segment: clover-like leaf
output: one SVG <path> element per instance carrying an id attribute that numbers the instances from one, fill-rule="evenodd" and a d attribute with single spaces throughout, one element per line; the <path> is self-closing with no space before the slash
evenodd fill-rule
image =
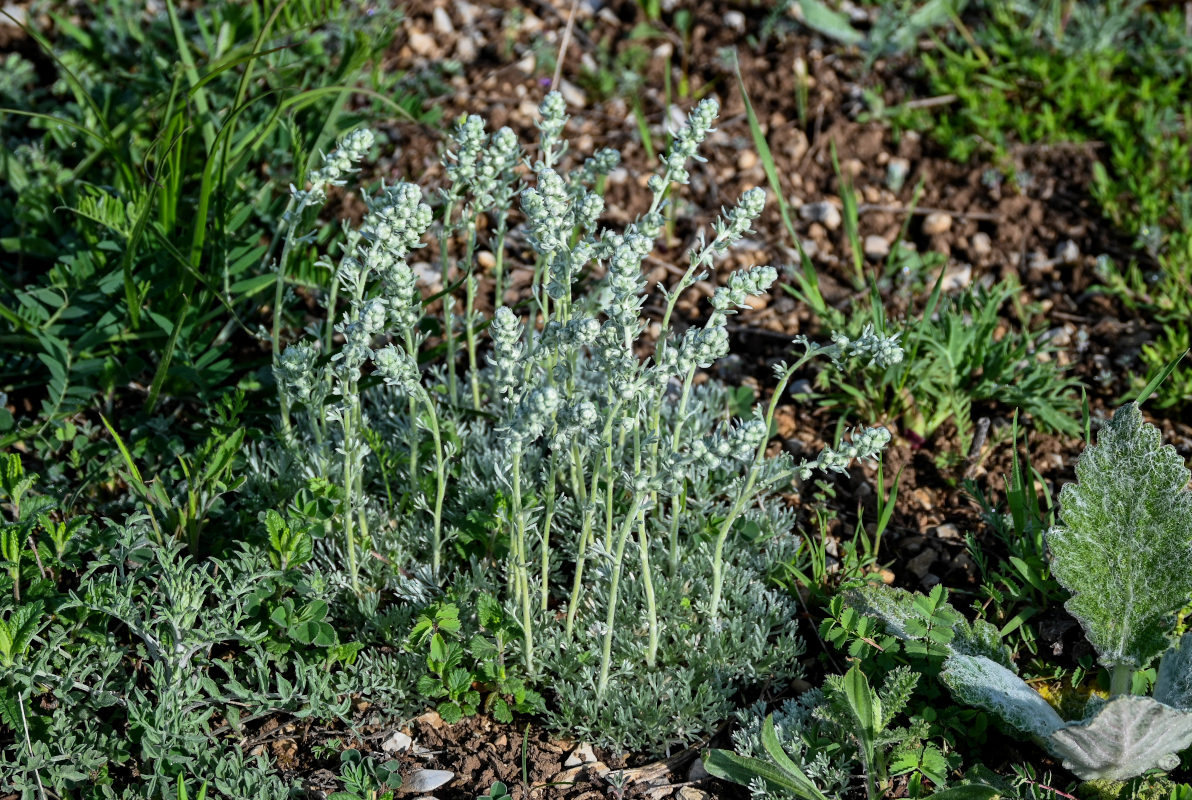
<path id="1" fill-rule="evenodd" d="M 1045 739 L 1065 724 L 1053 708 L 1040 695 L 1009 669 L 986 657 L 956 654 L 948 658 L 940 677 L 959 701 L 993 712 L 1015 728 Z"/>
<path id="2" fill-rule="evenodd" d="M 1077 483 L 1065 485 L 1060 494 L 1063 525 L 1051 528 L 1045 536 L 1052 555 L 1052 574 L 1074 596 L 1064 605 L 1080 622 L 1104 665 L 1142 668 L 1168 647 L 1169 616 L 1192 598 L 1192 493 L 1186 490 L 1190 473 L 1174 448 L 1162 445 L 1159 431 L 1145 422 L 1136 403 L 1121 407 L 1099 433 L 1097 445 L 1086 448 L 1076 465 Z"/>
<path id="3" fill-rule="evenodd" d="M 1179 764 L 1178 753 L 1192 744 L 1192 712 L 1173 708 L 1148 697 L 1126 695 L 1115 698 L 1102 706 L 1087 720 L 1069 725 L 1053 734 L 1051 738 L 1052 751 L 1064 759 L 1064 766 L 1083 779 L 1126 780 L 1154 768 L 1170 770 Z"/>

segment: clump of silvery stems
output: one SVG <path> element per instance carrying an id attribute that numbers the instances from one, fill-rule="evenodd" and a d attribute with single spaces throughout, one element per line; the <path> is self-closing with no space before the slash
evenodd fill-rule
<path id="1" fill-rule="evenodd" d="M 371 550 L 370 530 L 388 525 L 398 510 L 377 497 L 369 445 L 382 432 L 405 439 L 383 444 L 401 453 L 401 473 L 380 476 L 407 491 L 401 507 L 417 518 L 433 583 L 450 581 L 450 541 L 460 533 L 448 520 L 465 517 L 468 477 L 452 471 L 452 458 L 488 458 L 504 497 L 492 533 L 508 539 L 504 584 L 524 630 L 523 655 L 528 675 L 535 675 L 535 636 L 540 625 L 561 624 L 564 643 L 576 635 L 580 613 L 601 638 L 598 694 L 607 691 L 614 628 L 628 622 L 619 599 L 627 569 L 640 586 L 645 608 L 644 661 L 652 668 L 658 655 L 660 625 L 655 600 L 657 582 L 676 578 L 685 558 L 703 557 L 712 581 L 701 611 L 713 629 L 720 624 L 726 553 L 736 523 L 765 496 L 818 469 L 842 471 L 852 460 L 874 458 L 890 436 L 881 428 L 864 430 L 806 463 L 765 456 L 775 411 L 792 375 L 814 357 L 891 362 L 902 357 L 896 342 L 872 332 L 856 342 L 837 336 L 828 345 L 799 340 L 802 351 L 793 363 L 776 366 L 777 385 L 767 406 L 746 419 L 706 420 L 695 375 L 729 352 L 728 318 L 775 283 L 778 270 L 764 265 L 736 272 L 713 294 L 708 319 L 679 333 L 672 328 L 676 302 L 747 232 L 763 210 L 765 191 L 750 189 L 690 249 L 682 278 L 661 290 L 664 310 L 650 356 L 638 357 L 646 292 L 643 264 L 663 230 L 665 209 L 674 186 L 689 183 L 689 170 L 719 111 L 714 98 L 697 103 L 648 185 L 650 209 L 619 233 L 601 227 L 603 180 L 620 161 L 617 152 L 603 149 L 565 173 L 565 103 L 553 92 L 540 104 L 539 144 L 524 178 L 517 171 L 525 156 L 510 129 L 487 134 L 482 119 L 469 115 L 457 124 L 444 158 L 447 186 L 439 192 L 438 235 L 444 316 L 440 330 L 446 370 L 424 369 L 423 299 L 409 256 L 431 229 L 435 214 L 413 183 L 384 186 L 368 200 L 368 214 L 359 230 L 349 231 L 338 262 L 325 262 L 334 277 L 328 298 L 339 320 L 319 337 L 297 342 L 276 356 L 274 369 L 282 397 L 282 435 L 302 455 L 310 473 L 334 480 L 342 490 L 335 525 L 346 555 L 349 587 L 360 594 L 360 554 Z M 345 137 L 304 189 L 294 188 L 279 268 L 283 273 L 304 210 L 321 204 L 325 185 L 343 183 L 372 145 L 372 135 L 358 131 Z M 514 229 L 513 200 L 519 200 L 526 240 L 536 256 L 528 301 L 517 309 L 504 305 L 506 236 Z M 476 309 L 481 285 L 476 248 L 482 239 L 495 256 L 492 318 L 486 320 Z M 593 558 L 601 559 L 603 614 L 584 605 Z M 688 539 L 710 518 L 711 549 L 688 547 Z M 717 514 L 699 516 L 690 511 L 697 494 L 700 504 L 717 503 Z M 380 423 L 403 407 L 406 417 L 401 427 Z M 433 497 L 420 497 L 424 479 L 433 474 Z M 428 434 L 433 464 L 418 460 Z M 385 383 L 374 395 L 363 390 L 366 380 Z M 590 292 L 575 293 L 595 276 L 602 276 Z M 451 290 L 463 287 L 463 314 Z M 637 551 L 636 567 L 627 558 L 631 542 Z M 469 446 L 490 448 L 481 454 L 461 452 Z M 375 397 L 375 420 L 363 400 Z"/>

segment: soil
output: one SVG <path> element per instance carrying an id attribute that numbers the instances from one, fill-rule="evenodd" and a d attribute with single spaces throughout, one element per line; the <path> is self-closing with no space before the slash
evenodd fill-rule
<path id="1" fill-rule="evenodd" d="M 843 226 L 810 221 L 802 210 L 817 202 L 841 206 L 832 152 L 858 192 L 860 240 L 876 235 L 887 248 L 902 236 L 921 253 L 945 254 L 945 285 L 952 291 L 1016 277 L 1037 319 L 1080 347 L 1060 356 L 1088 386 L 1093 414 L 1109 414 L 1128 388 L 1123 379 L 1159 326 L 1129 311 L 1095 288 L 1097 257 L 1148 264 L 1146 255 L 1101 217 L 1089 190 L 1097 145 L 1019 147 L 1008 165 L 977 157 L 957 164 L 926 136 L 894 130 L 878 116 L 874 96 L 888 108 L 908 101 L 931 104 L 910 60 L 878 60 L 867 73 L 861 57 L 802 29 L 762 37 L 770 10 L 721 0 L 690 2 L 689 36 L 676 35 L 675 13 L 651 28 L 634 0 L 529 0 L 471 4 L 457 0 L 417 0 L 405 4 L 406 22 L 397 32 L 383 68 L 413 75 L 439 70 L 445 58 L 459 64 L 447 94 L 430 100 L 448 121 L 463 113 L 480 114 L 492 128 L 509 124 L 525 142 L 536 140 L 536 107 L 552 84 L 546 61 L 553 63 L 572 12 L 576 16 L 560 72 L 572 119 L 568 129 L 577 159 L 605 146 L 622 151 L 622 166 L 607 180 L 605 223 L 619 227 L 645 209 L 645 181 L 655 166 L 640 141 L 633 109 L 619 92 L 603 92 L 595 75 L 603 63 L 613 75 L 635 58 L 644 74 L 634 92 L 659 142 L 674 121 L 665 88 L 686 85 L 690 94 L 673 100 L 685 112 L 696 97 L 714 93 L 722 103 L 721 119 L 676 208 L 675 240 L 648 263 L 651 282 L 670 280 L 697 232 L 748 188 L 769 185 L 754 149 L 735 73 L 723 54 L 735 50 L 746 89 L 769 142 L 801 242 L 816 268 L 827 300 L 847 312 L 854 300 L 852 257 Z M 407 768 L 448 769 L 456 776 L 433 796 L 445 800 L 477 797 L 501 779 L 516 797 L 614 797 L 603 771 L 629 770 L 624 797 L 741 797 L 743 789 L 692 773 L 696 752 L 649 766 L 596 750 L 596 762 L 575 770 L 564 765 L 573 745 L 552 739 L 533 719 L 502 725 L 481 716 L 448 727 L 432 713 L 409 723 L 415 748 L 395 755 Z M 959 592 L 978 583 L 964 534 L 995 550 L 999 547 L 962 484 L 969 478 L 996 503 L 1004 498 L 1002 476 L 1010 473 L 1009 408 L 992 405 L 973 409 L 990 427 L 986 445 L 956 465 L 940 457 L 956 450 L 955 431 L 946 426 L 928 441 L 899 431 L 886 453 L 886 480 L 902 471 L 899 499 L 881 551 L 891 581 L 914 589 L 942 583 Z M 823 335 L 810 311 L 779 291 L 735 319 L 733 352 L 742 357 L 723 377 L 750 383 L 764 398 L 770 390 L 769 363 L 787 356 L 793 334 Z M 394 155 L 376 166 L 379 176 L 434 185 L 441 181 L 441 135 L 427 126 L 398 119 L 380 126 Z M 724 272 L 749 264 L 793 265 L 798 259 L 773 198 L 747 242 L 718 266 Z M 791 401 L 779 410 L 780 437 L 789 449 L 814 453 L 833 432 L 835 415 Z M 1031 430 L 1030 457 L 1052 497 L 1070 479 L 1079 441 Z M 836 482 L 834 536 L 851 535 L 859 502 L 874 518 L 873 468 L 862 468 Z M 888 314 L 914 314 L 931 276 L 893 275 L 881 283 Z M 330 774 L 297 749 L 297 736 L 268 743 L 280 760 L 284 751 L 313 794 L 334 789 Z M 1040 625 L 1043 644 L 1070 659 L 1079 656 L 1078 632 L 1062 609 Z M 1154 420 L 1185 459 L 1192 457 L 1192 424 L 1175 416 Z M 355 745 L 380 753 L 392 729 L 372 731 Z M 806 111 L 798 113 L 797 63 L 806 66 Z M 22 39 L 0 25 L 0 52 L 19 46 Z M 702 312 L 694 301 L 679 306 L 683 321 L 695 322 Z M 512 283 L 523 278 L 513 248 Z M 341 210 L 360 210 L 359 200 L 344 198 Z M 906 171 L 901 185 L 888 179 L 893 168 Z M 814 621 L 805 621 L 805 635 L 814 642 Z M 881 267 L 866 255 L 867 270 Z"/>

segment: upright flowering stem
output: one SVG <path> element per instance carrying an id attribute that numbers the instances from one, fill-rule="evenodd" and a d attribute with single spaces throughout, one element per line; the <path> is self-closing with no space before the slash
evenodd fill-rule
<path id="1" fill-rule="evenodd" d="M 765 455 L 765 450 L 768 443 L 768 436 L 763 436 L 748 471 L 745 479 L 721 525 L 714 544 L 712 593 L 709 602 L 709 610 L 714 621 L 719 619 L 719 608 L 723 583 L 723 558 L 724 546 L 732 526 L 746 505 L 753 497 L 753 492 Z M 795 371 L 806 363 L 816 353 L 808 352 L 804 357 L 783 372 L 770 400 L 764 419 L 766 433 L 770 430 L 778 403 Z"/>
<path id="2" fill-rule="evenodd" d="M 620 527 L 613 559 L 612 574 L 610 579 L 608 605 L 604 627 L 600 670 L 597 691 L 598 697 L 602 697 L 607 689 L 611 659 L 611 646 L 615 626 L 619 587 L 622 573 L 625 547 L 629 536 L 635 527 L 640 523 L 643 512 L 643 501 L 647 495 L 645 476 L 641 473 L 642 459 L 639 431 L 634 431 L 634 469 L 635 483 L 625 518 Z"/>
<path id="3" fill-rule="evenodd" d="M 532 616 L 530 594 L 528 582 L 528 556 L 526 544 L 526 524 L 525 513 L 522 507 L 521 478 L 522 452 L 518 445 L 512 454 L 511 477 L 513 494 L 512 503 L 512 512 L 515 528 L 510 557 L 515 561 L 512 566 L 516 576 L 515 584 L 522 612 L 522 624 L 524 635 L 524 656 L 527 673 L 532 676 L 534 672 Z"/>

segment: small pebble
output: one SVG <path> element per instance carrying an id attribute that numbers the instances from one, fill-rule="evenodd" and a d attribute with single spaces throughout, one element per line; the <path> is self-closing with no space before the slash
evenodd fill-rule
<path id="1" fill-rule="evenodd" d="M 465 35 L 458 38 L 455 53 L 457 59 L 462 63 L 466 64 L 474 62 L 478 55 L 478 49 L 476 41 L 474 37 L 469 35 Z"/>
<path id="2" fill-rule="evenodd" d="M 578 745 L 567 758 L 564 762 L 564 767 L 572 767 L 596 762 L 597 758 L 590 744 L 585 742 Z"/>
<path id="3" fill-rule="evenodd" d="M 749 149 L 741 151 L 738 156 L 738 160 L 737 165 L 740 170 L 744 171 L 752 169 L 758 162 L 758 157 L 756 153 Z"/>
<path id="4" fill-rule="evenodd" d="M 972 268 L 970 264 L 961 264 L 949 268 L 945 273 L 942 282 L 942 291 L 947 292 L 959 291 L 968 287 L 972 281 Z"/>
<path id="5" fill-rule="evenodd" d="M 446 770 L 424 769 L 418 769 L 404 779 L 401 788 L 403 794 L 430 792 L 442 786 L 454 778 L 454 773 Z"/>
<path id="6" fill-rule="evenodd" d="M 410 736 L 401 731 L 397 731 L 388 739 L 382 743 L 381 748 L 383 752 L 390 753 L 401 752 L 410 748 L 412 744 L 412 740 Z"/>
<path id="7" fill-rule="evenodd" d="M 799 211 L 800 217 L 805 220 L 820 223 L 829 230 L 836 230 L 842 224 L 842 217 L 840 212 L 833 203 L 826 202 L 817 202 L 803 205 Z"/>
<path id="8" fill-rule="evenodd" d="M 586 95 L 583 90 L 574 84 L 566 80 L 560 80 L 559 89 L 569 109 L 582 109 L 586 104 Z"/>
<path id="9" fill-rule="evenodd" d="M 410 49 L 416 54 L 420 56 L 427 57 L 436 51 L 436 46 L 434 37 L 428 34 L 419 32 L 410 33 L 408 42 Z"/>
<path id="10" fill-rule="evenodd" d="M 903 186 L 910 170 L 910 164 L 908 160 L 904 158 L 896 157 L 891 159 L 887 165 L 886 180 L 887 187 L 894 192 L 898 192 Z"/>
<path id="11" fill-rule="evenodd" d="M 969 249 L 970 253 L 975 257 L 981 257 L 989 255 L 992 251 L 992 242 L 990 236 L 983 232 L 978 232 L 971 237 Z"/>
<path id="12" fill-rule="evenodd" d="M 740 33 L 744 32 L 746 23 L 746 19 L 744 14 L 737 10 L 729 10 L 724 14 L 723 19 L 725 27 L 733 31 Z"/>
<path id="13" fill-rule="evenodd" d="M 1057 246 L 1055 253 L 1056 260 L 1063 264 L 1074 264 L 1079 260 L 1080 254 L 1079 248 L 1073 240 L 1068 239 Z"/>
<path id="14" fill-rule="evenodd" d="M 433 27 L 436 33 L 442 35 L 449 35 L 454 33 L 454 27 L 449 16 L 444 8 L 440 7 L 436 7 L 433 12 L 432 19 Z"/>
<path id="15" fill-rule="evenodd" d="M 482 269 L 486 270 L 493 269 L 496 264 L 496 260 L 495 255 L 491 252 L 486 250 L 482 250 L 477 253 L 477 263 Z"/>
<path id="16" fill-rule="evenodd" d="M 870 235 L 865 237 L 863 245 L 863 251 L 865 256 L 871 260 L 876 261 L 883 259 L 889 254 L 890 246 L 884 237 L 877 235 Z"/>
<path id="17" fill-rule="evenodd" d="M 930 236 L 942 234 L 946 232 L 951 228 L 952 218 L 948 213 L 938 211 L 927 214 L 923 221 L 922 229 L 924 234 Z"/>
<path id="18" fill-rule="evenodd" d="M 940 539 L 951 540 L 959 540 L 963 539 L 957 526 L 951 523 L 941 524 L 928 529 L 928 533 L 933 535 Z"/>

